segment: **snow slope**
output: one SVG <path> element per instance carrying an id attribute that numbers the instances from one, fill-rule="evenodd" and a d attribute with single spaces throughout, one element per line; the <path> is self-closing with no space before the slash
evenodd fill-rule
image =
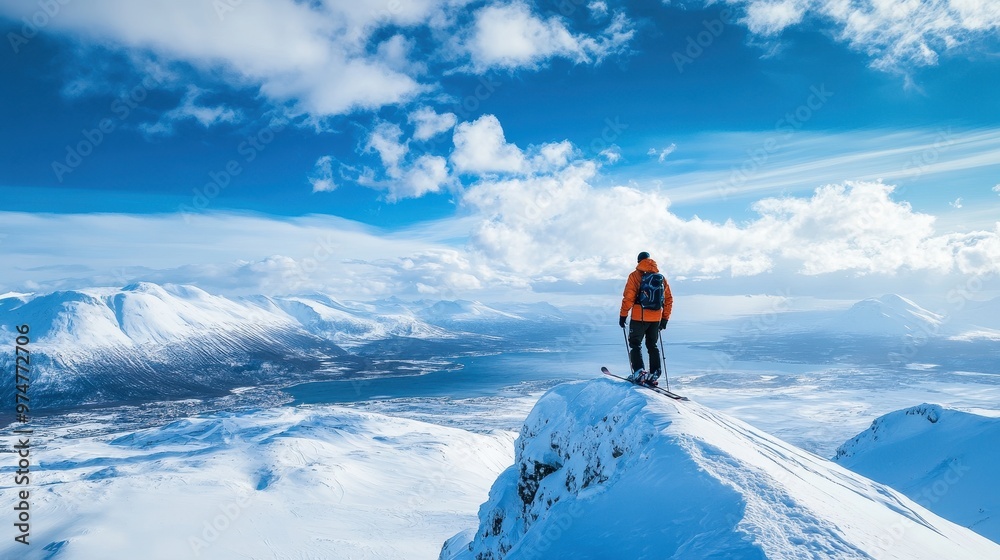
<path id="1" fill-rule="evenodd" d="M 872 479 L 893 487 L 934 512 L 958 524 L 972 529 L 996 542 L 1000 542 L 1000 485 L 996 479 L 1000 460 L 1000 419 L 945 408 L 930 403 L 918 406 L 893 412 L 876 419 L 869 428 L 840 447 L 834 460 L 846 467 Z"/>
<path id="2" fill-rule="evenodd" d="M 30 547 L 5 539 L 0 545 L 0 558 L 77 560 L 122 559 L 174 560 L 187 558 L 236 559 L 369 559 L 432 559 L 455 527 L 474 523 L 476 506 L 486 498 L 490 483 L 511 461 L 513 433 L 475 434 L 462 430 L 335 407 L 298 407 L 235 415 L 225 414 L 179 420 L 162 427 L 96 436 L 80 436 L 81 432 L 106 430 L 105 420 L 80 415 L 82 422 L 37 435 L 31 454 L 40 462 L 32 466 Z M 0 492 L 11 496 L 14 477 L 9 461 L 4 461 Z"/>
<path id="3" fill-rule="evenodd" d="M 604 379 L 559 385 L 540 399 L 527 419 L 516 443 L 515 464 L 500 475 L 480 509 L 478 529 L 460 533 L 444 544 L 442 559 L 612 558 L 855 559 L 865 558 L 922 559 L 961 558 L 965 560 L 1000 558 L 1000 545 L 935 515 L 895 491 L 693 402 L 680 403 L 624 383 Z"/>

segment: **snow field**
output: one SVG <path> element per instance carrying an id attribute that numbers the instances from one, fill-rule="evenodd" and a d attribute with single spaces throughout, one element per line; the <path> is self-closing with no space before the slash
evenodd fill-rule
<path id="1" fill-rule="evenodd" d="M 473 513 L 497 474 L 511 462 L 512 433 L 500 432 L 484 435 L 412 421 L 332 407 L 299 407 L 182 420 L 163 426 L 111 437 L 61 439 L 58 432 L 44 436 L 50 443 L 36 450 L 40 462 L 32 481 L 32 546 L 3 543 L 0 558 L 44 558 L 57 549 L 59 559 L 133 558 L 164 559 L 199 558 L 223 559 L 234 558 L 434 558 L 455 527 L 474 523 Z"/>

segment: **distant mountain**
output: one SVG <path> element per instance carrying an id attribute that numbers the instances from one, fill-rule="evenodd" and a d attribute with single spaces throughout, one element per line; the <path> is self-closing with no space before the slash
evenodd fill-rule
<path id="1" fill-rule="evenodd" d="M 344 302 L 323 294 L 276 297 L 257 296 L 231 299 L 211 294 L 192 286 L 140 282 L 120 288 L 96 288 L 40 294 L 6 294 L 0 297 L 0 329 L 10 340 L 15 325 L 29 324 L 32 356 L 32 389 L 38 396 L 33 409 L 219 395 L 241 386 L 285 385 L 308 380 L 385 372 L 412 374 L 420 370 L 399 362 L 465 355 L 523 346 L 545 336 L 534 336 L 553 326 L 547 321 L 552 311 L 544 307 L 544 320 L 508 313 L 477 302 L 384 300 L 376 302 Z M 0 385 L 0 398 L 13 398 L 13 382 Z M 0 366 L 12 367 L 11 354 L 0 355 Z"/>
<path id="2" fill-rule="evenodd" d="M 678 402 L 630 385 L 605 379 L 562 384 L 541 397 L 525 422 L 515 446 L 515 463 L 498 477 L 479 513 L 479 526 L 460 533 L 445 543 L 440 557 L 445 560 L 493 560 L 525 558 L 635 558 L 842 559 L 885 558 L 915 560 L 953 558 L 984 560 L 1000 558 L 1000 546 L 967 529 L 943 519 L 895 491 L 694 402 Z"/>
<path id="3" fill-rule="evenodd" d="M 944 317 L 927 310 L 910 300 L 896 294 L 889 294 L 876 298 L 869 298 L 856 303 L 846 311 L 840 314 L 824 326 L 825 330 L 838 333 L 871 335 L 878 336 L 904 336 L 909 335 L 938 336 L 944 324 Z"/>
<path id="4" fill-rule="evenodd" d="M 276 308 L 249 304 L 211 295 L 194 287 L 140 283 L 118 288 L 100 288 L 0 299 L 0 322 L 5 330 L 21 324 L 30 325 L 33 409 L 223 394 L 233 388 L 295 379 L 327 362 L 350 361 L 342 348 L 303 329 L 294 319 Z M 13 384 L 0 386 L 0 398 L 12 398 Z"/>
<path id="5" fill-rule="evenodd" d="M 938 405 L 923 404 L 918 406 L 893 412 L 876 419 L 869 428 L 840 447 L 834 460 L 858 473 L 892 487 L 941 516 L 975 531 L 1000 543 L 1000 481 L 996 478 L 1000 461 L 1000 418 L 983 416 L 944 408 Z"/>
<path id="6" fill-rule="evenodd" d="M 294 319 L 303 328 L 312 333 L 346 347 L 354 346 L 376 340 L 398 337 L 425 339 L 454 339 L 457 334 L 429 323 L 418 317 L 400 310 L 387 311 L 374 306 L 359 304 L 347 304 L 321 294 L 298 297 L 263 298 L 271 302 Z"/>
<path id="7" fill-rule="evenodd" d="M 781 313 L 743 319 L 729 324 L 730 330 L 721 340 L 697 344 L 701 348 L 722 351 L 739 360 L 821 364 L 836 364 L 904 368 L 928 370 L 937 369 L 994 373 L 1000 350 L 1000 331 L 979 326 L 971 320 L 977 319 L 980 324 L 992 324 L 999 320 L 991 317 L 994 311 L 1000 312 L 1000 299 L 989 302 L 967 302 L 964 308 L 933 312 L 900 295 L 889 294 L 857 302 L 845 310 Z"/>
<path id="8" fill-rule="evenodd" d="M 955 309 L 949 318 L 956 323 L 968 326 L 953 336 L 958 339 L 967 340 L 982 339 L 1000 341 L 1000 297 L 985 301 L 977 301 L 960 299 L 954 303 Z"/>

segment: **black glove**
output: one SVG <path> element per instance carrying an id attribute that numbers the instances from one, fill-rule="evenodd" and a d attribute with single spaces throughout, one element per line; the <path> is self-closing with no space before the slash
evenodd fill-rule
<path id="1" fill-rule="evenodd" d="M 627 316 L 620 316 L 619 321 L 619 325 L 621 328 L 625 328 L 626 323 L 627 319 Z"/>
<path id="2" fill-rule="evenodd" d="M 659 330 L 663 330 L 667 327 L 668 319 L 661 319 L 659 323 Z"/>

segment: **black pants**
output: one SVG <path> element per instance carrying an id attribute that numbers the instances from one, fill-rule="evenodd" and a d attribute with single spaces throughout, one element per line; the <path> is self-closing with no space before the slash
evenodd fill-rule
<path id="1" fill-rule="evenodd" d="M 650 358 L 650 371 L 656 371 L 661 368 L 660 353 L 657 346 L 659 320 L 653 322 L 630 320 L 628 340 L 630 350 L 629 355 L 633 372 L 644 368 L 643 359 L 640 345 L 645 337 L 645 346 Z"/>

